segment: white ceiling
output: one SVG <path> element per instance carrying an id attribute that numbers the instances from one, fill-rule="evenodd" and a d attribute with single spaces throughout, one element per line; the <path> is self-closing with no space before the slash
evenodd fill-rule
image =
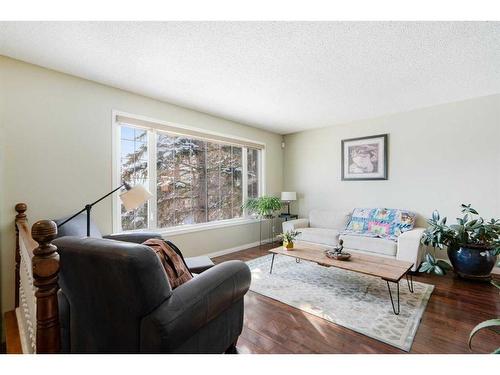
<path id="1" fill-rule="evenodd" d="M 500 93 L 500 22 L 160 22 L 0 22 L 0 54 L 201 111 L 283 134 L 475 97 Z"/>

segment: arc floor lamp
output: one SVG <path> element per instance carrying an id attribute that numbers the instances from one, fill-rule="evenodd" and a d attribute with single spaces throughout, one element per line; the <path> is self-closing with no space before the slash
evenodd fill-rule
<path id="1" fill-rule="evenodd" d="M 87 237 L 90 237 L 90 218 L 91 210 L 93 206 L 114 193 L 122 188 L 126 188 L 124 192 L 120 194 L 120 198 L 126 209 L 128 211 L 136 209 L 139 207 L 152 197 L 152 195 L 142 184 L 138 184 L 133 187 L 126 182 L 123 182 L 122 184 L 108 193 L 103 196 L 92 203 L 86 204 L 84 208 L 73 215 L 58 225 L 58 228 L 62 226 L 84 212 L 86 212 L 87 218 Z"/>

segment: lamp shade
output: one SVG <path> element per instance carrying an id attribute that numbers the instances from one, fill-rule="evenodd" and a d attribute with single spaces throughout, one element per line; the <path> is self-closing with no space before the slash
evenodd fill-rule
<path id="1" fill-rule="evenodd" d="M 297 199 L 296 196 L 296 192 L 281 192 L 281 200 L 284 201 L 295 201 Z"/>
<path id="2" fill-rule="evenodd" d="M 120 194 L 120 198 L 126 210 L 129 211 L 136 209 L 145 203 L 149 199 L 153 196 L 142 184 L 138 184 L 130 189 Z"/>

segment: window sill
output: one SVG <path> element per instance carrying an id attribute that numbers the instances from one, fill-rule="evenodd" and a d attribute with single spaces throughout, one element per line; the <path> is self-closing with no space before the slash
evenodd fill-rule
<path id="1" fill-rule="evenodd" d="M 143 231 L 154 232 L 161 234 L 162 236 L 173 235 L 178 235 L 216 229 L 249 224 L 255 223 L 259 223 L 259 219 L 250 217 L 245 218 L 228 220 L 223 220 L 215 222 L 206 223 L 198 224 L 182 225 L 177 227 L 170 228 L 137 230 L 127 232 L 139 232 Z"/>

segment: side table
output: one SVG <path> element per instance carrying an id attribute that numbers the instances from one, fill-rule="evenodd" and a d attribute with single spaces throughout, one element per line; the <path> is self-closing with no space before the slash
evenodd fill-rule
<path id="1" fill-rule="evenodd" d="M 272 216 L 273 217 L 261 217 L 259 221 L 259 230 L 260 234 L 259 247 L 263 244 L 269 243 L 274 244 L 276 235 L 275 225 L 275 221 L 276 217 Z M 271 237 L 269 238 L 263 240 L 262 235 L 263 237 L 262 225 L 264 221 L 268 221 L 269 225 L 269 231 L 268 235 Z"/>
<path id="2" fill-rule="evenodd" d="M 297 214 L 293 214 L 283 213 L 279 215 L 279 218 L 285 219 L 283 220 L 286 221 L 294 219 L 298 219 L 298 215 Z"/>

